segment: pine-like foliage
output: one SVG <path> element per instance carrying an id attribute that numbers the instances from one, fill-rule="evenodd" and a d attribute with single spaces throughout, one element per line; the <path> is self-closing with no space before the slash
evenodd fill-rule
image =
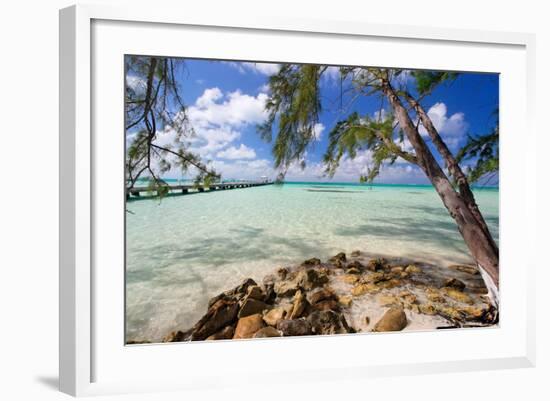
<path id="1" fill-rule="evenodd" d="M 476 159 L 474 166 L 468 169 L 468 178 L 471 183 L 483 181 L 488 182 L 499 172 L 499 127 L 498 122 L 489 134 L 475 136 L 470 134 L 467 144 L 457 153 L 457 160 L 461 162 L 472 159 Z M 498 115 L 498 108 L 494 113 Z"/>
<path id="2" fill-rule="evenodd" d="M 145 180 L 150 190 L 162 198 L 168 191 L 168 186 L 160 177 L 175 166 L 185 172 L 192 166 L 198 171 L 196 180 L 200 181 L 217 179 L 219 175 L 200 160 L 199 156 L 190 152 L 187 148 L 185 139 L 193 136 L 194 132 L 188 118 L 178 79 L 185 71 L 185 61 L 181 59 L 140 56 L 127 56 L 125 60 L 126 75 L 125 96 L 125 119 L 127 144 L 126 159 L 126 174 L 127 188 L 131 188 L 140 180 Z M 158 138 L 169 133 L 175 138 L 169 144 L 159 144 Z"/>
<path id="3" fill-rule="evenodd" d="M 381 93 L 382 79 L 394 80 L 397 88 L 404 70 L 395 69 L 343 67 L 339 69 L 341 81 L 348 87 L 347 91 L 353 99 L 362 96 L 377 96 L 381 101 L 381 108 L 375 116 L 363 115 L 353 112 L 335 124 L 329 135 L 329 145 L 324 156 L 326 172 L 330 177 L 334 175 L 343 157 L 355 158 L 360 150 L 370 150 L 370 162 L 359 179 L 365 182 L 371 182 L 377 177 L 384 163 L 393 164 L 399 156 L 412 163 L 417 163 L 414 154 L 403 151 L 404 133 L 396 126 L 392 113 L 383 111 L 383 97 Z M 314 129 L 321 111 L 321 96 L 319 84 L 322 75 L 329 67 L 316 65 L 299 65 L 285 64 L 278 73 L 270 77 L 269 83 L 271 95 L 266 104 L 268 115 L 266 122 L 258 127 L 258 131 L 265 140 L 272 141 L 275 129 L 276 133 L 272 150 L 277 168 L 281 169 L 281 178 L 292 164 L 297 162 L 305 168 L 304 154 L 315 139 Z"/>
<path id="4" fill-rule="evenodd" d="M 257 128 L 264 139 L 271 141 L 272 137 L 272 128 L 278 115 L 278 131 L 273 148 L 274 161 L 277 168 L 288 168 L 291 162 L 302 157 L 307 147 L 314 138 L 314 127 L 318 120 L 321 109 L 319 86 L 320 66 L 316 65 L 298 65 L 286 64 L 281 68 L 280 72 L 270 78 L 269 83 L 272 95 L 266 104 L 268 115 L 266 122 Z"/>

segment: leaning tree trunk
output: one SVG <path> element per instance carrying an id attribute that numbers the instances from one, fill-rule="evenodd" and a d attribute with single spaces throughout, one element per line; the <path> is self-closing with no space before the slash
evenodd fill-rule
<path id="1" fill-rule="evenodd" d="M 416 110 L 421 122 L 439 153 L 442 156 L 446 166 L 453 177 L 460 194 L 478 221 L 480 225 L 492 240 L 492 236 L 475 200 L 474 196 L 472 192 L 467 178 L 456 159 L 442 139 L 425 110 L 416 99 L 413 98 L 410 94 L 405 92 L 404 94 L 405 98 L 411 107 Z M 496 242 L 492 241 L 495 248 L 497 248 Z"/>
<path id="2" fill-rule="evenodd" d="M 415 151 L 418 165 L 423 171 L 431 182 L 451 216 L 455 221 L 462 236 L 474 259 L 480 268 L 484 280 L 488 288 L 490 297 L 497 306 L 499 299 L 498 289 L 499 283 L 499 255 L 498 250 L 489 232 L 483 226 L 470 208 L 467 201 L 461 194 L 457 193 L 416 128 L 403 104 L 387 80 L 383 80 L 382 90 L 393 108 L 400 126 L 403 130 Z"/>

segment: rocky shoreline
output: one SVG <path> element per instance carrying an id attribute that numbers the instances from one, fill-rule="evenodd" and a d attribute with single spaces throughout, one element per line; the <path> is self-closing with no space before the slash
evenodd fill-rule
<path id="1" fill-rule="evenodd" d="M 280 268 L 274 273 L 264 277 L 260 284 L 249 277 L 236 287 L 214 297 L 209 301 L 206 313 L 190 330 L 175 330 L 164 338 L 164 342 L 240 339 L 290 336 L 343 334 L 361 332 L 373 332 L 491 326 L 498 323 L 498 312 L 491 304 L 484 284 L 477 269 L 468 265 L 454 265 L 446 268 L 399 259 L 369 258 L 357 250 L 349 255 L 339 253 L 323 263 L 317 258 L 308 259 L 298 266 Z"/>

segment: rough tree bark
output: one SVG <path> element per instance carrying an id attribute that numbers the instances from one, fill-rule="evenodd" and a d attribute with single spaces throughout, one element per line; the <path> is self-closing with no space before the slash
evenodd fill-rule
<path id="1" fill-rule="evenodd" d="M 400 126 L 403 130 L 415 151 L 418 165 L 423 171 L 431 182 L 448 211 L 455 221 L 462 236 L 473 257 L 479 266 L 493 300 L 497 305 L 499 301 L 498 291 L 499 281 L 499 255 L 498 250 L 490 234 L 484 221 L 482 223 L 479 219 L 480 214 L 476 205 L 474 211 L 470 208 L 468 193 L 457 193 L 455 189 L 427 146 L 410 117 L 407 110 L 387 79 L 382 79 L 382 90 L 392 107 Z M 468 189 L 472 199 L 474 194 Z M 426 125 L 430 124 L 427 117 Z M 479 216 L 476 215 L 476 209 Z"/>

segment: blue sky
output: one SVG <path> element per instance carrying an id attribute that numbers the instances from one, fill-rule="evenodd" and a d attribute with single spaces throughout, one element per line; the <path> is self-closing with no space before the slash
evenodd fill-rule
<path id="1" fill-rule="evenodd" d="M 271 144 L 262 141 L 256 131 L 256 125 L 265 119 L 264 103 L 269 95 L 266 84 L 269 76 L 278 70 L 278 65 L 274 64 L 199 60 L 186 60 L 186 70 L 180 73 L 183 97 L 188 109 L 188 114 L 197 136 L 189 140 L 188 145 L 221 172 L 224 179 L 256 179 L 263 175 L 276 177 L 271 152 Z M 488 133 L 496 121 L 492 113 L 498 104 L 498 74 L 464 73 L 451 83 L 440 86 L 429 96 L 424 99 L 423 103 L 438 130 L 452 151 L 456 152 L 465 142 L 468 133 L 479 134 Z M 286 178 L 295 181 L 330 181 L 323 174 L 322 156 L 328 145 L 328 134 L 336 122 L 353 111 L 373 115 L 380 109 L 380 99 L 375 97 L 361 97 L 351 105 L 345 95 L 340 102 L 340 79 L 336 68 L 330 68 L 321 79 L 321 86 L 323 111 L 316 131 L 318 138 L 307 152 L 305 171 L 296 166 L 291 167 Z M 424 184 L 428 182 L 420 170 L 404 161 L 400 160 L 392 166 L 385 166 L 375 182 L 401 184 Z M 366 171 L 370 156 L 368 152 L 362 152 L 353 160 L 345 158 L 332 181 L 339 182 L 349 182 L 358 181 L 360 175 Z M 167 143 L 172 140 L 170 132 L 160 132 L 158 141 Z M 167 174 L 167 178 L 182 178 L 181 172 L 174 170 Z M 192 170 L 186 176 L 191 178 Z"/>

